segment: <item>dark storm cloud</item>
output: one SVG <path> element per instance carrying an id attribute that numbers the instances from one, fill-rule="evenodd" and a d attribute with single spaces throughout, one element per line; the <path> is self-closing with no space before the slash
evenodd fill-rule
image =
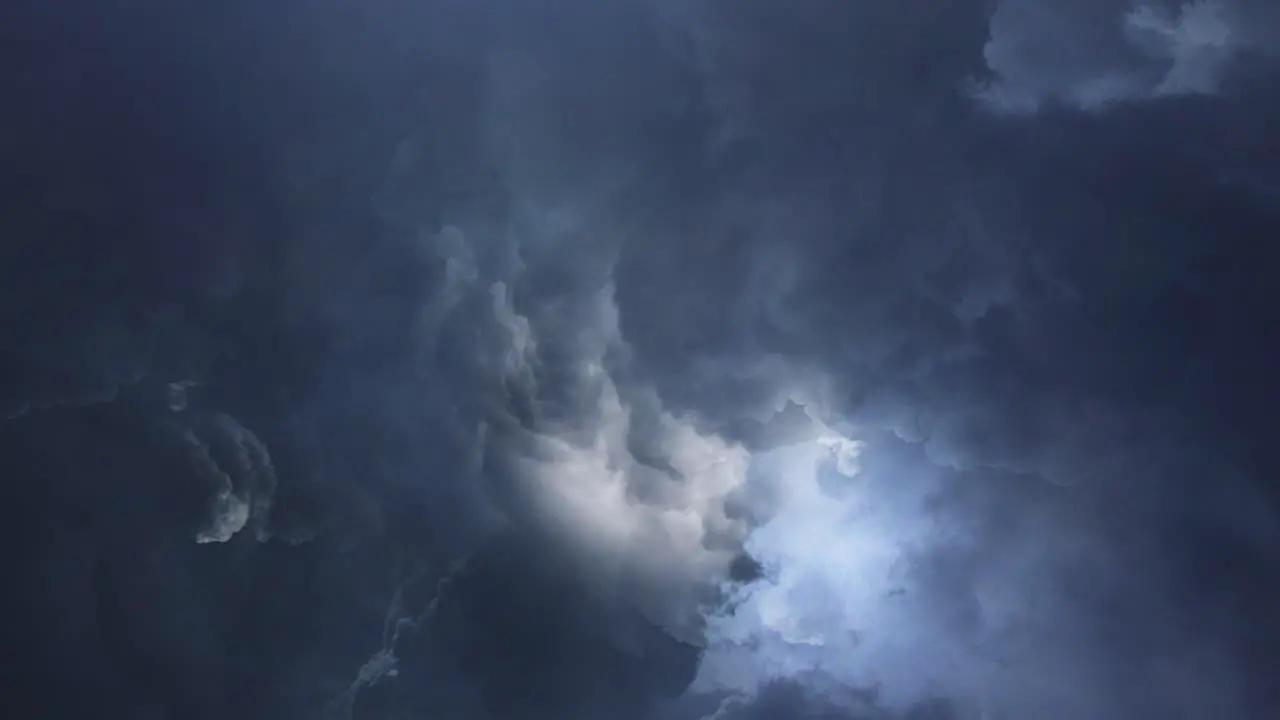
<path id="1" fill-rule="evenodd" d="M 147 360 L 153 381 L 208 380 L 187 434 L 208 446 L 214 501 L 252 523 L 254 502 L 288 538 L 315 537 L 295 554 L 339 579 L 325 587 L 351 604 L 326 621 L 371 630 L 315 667 L 280 663 L 268 682 L 297 695 L 287 711 L 368 720 L 447 709 L 461 717 L 599 717 L 614 704 L 643 717 L 651 701 L 692 689 L 676 708 L 694 718 L 1248 718 L 1266 714 L 1270 586 L 1277 545 L 1269 432 L 1268 281 L 1274 262 L 1277 107 L 1266 86 L 1274 25 L 1262 4 L 975 3 L 600 3 L 575 7 L 510 1 L 487 6 L 311 3 L 288 22 L 270 12 L 228 11 L 218 27 L 256 30 L 239 57 L 253 59 L 234 118 L 257 129 L 266 204 L 259 253 L 199 232 L 231 269 L 180 298 L 219 350 L 191 342 L 197 361 Z M 139 376 L 112 369 L 131 352 L 95 352 L 107 390 Z M 201 67 L 231 69 L 219 46 L 205 48 Z M 241 552 L 240 534 L 222 532 L 226 553 Z"/>
<path id="2" fill-rule="evenodd" d="M 925 616 L 947 616 L 962 597 L 994 593 L 1005 597 L 974 598 L 977 627 L 961 633 L 991 649 L 962 649 L 959 669 L 938 672 L 992 703 L 1044 716 L 1129 716 L 1163 712 L 1247 714 L 1238 685 L 1252 661 L 1236 653 L 1242 626 L 1212 640 L 1185 637 L 1175 627 L 1201 611 L 1187 607 L 1151 610 L 1185 581 L 1187 557 L 1164 546 L 1206 495 L 1253 497 L 1248 543 L 1273 544 L 1274 515 L 1253 471 L 1232 465 L 1256 462 L 1218 445 L 1227 426 L 1202 410 L 1208 396 L 1232 394 L 1212 380 L 1222 372 L 1200 364 L 1235 366 L 1262 349 L 1243 338 L 1263 331 L 1261 316 L 1228 311 L 1227 288 L 1247 265 L 1272 266 L 1264 238 L 1276 215 L 1261 198 L 1222 183 L 1232 166 L 1262 167 L 1236 154 L 1243 144 L 1268 157 L 1273 145 L 1250 125 L 1273 111 L 1255 77 L 1225 98 L 1178 101 L 1155 96 L 1209 92 L 1217 86 L 1136 90 L 1130 99 L 1152 101 L 1095 118 L 1066 115 L 985 126 L 941 99 L 964 84 L 964 56 L 928 66 L 938 74 L 895 83 L 894 66 L 860 67 L 856 50 L 824 38 L 861 19 L 853 9 L 793 33 L 781 10 L 759 35 L 717 27 L 718 81 L 736 104 L 727 116 L 758 174 L 733 206 L 742 222 L 721 245 L 687 243 L 681 250 L 733 262 L 731 278 L 749 277 L 752 255 L 775 272 L 767 301 L 741 302 L 754 289 L 732 286 L 701 329 L 683 329 L 673 314 L 660 323 L 635 322 L 637 345 L 657 333 L 698 339 L 684 347 L 713 357 L 726 384 L 740 348 L 815 353 L 849 395 L 836 412 L 862 425 L 888 427 L 904 438 L 921 440 L 932 462 L 968 472 L 958 480 L 1001 499 L 987 511 L 1041 517 L 997 480 L 1009 471 L 1069 488 L 1043 506 L 1052 515 L 999 540 L 925 537 L 890 528 L 918 547 L 909 596 L 937 594 Z M 1047 648 L 1018 661 L 1027 674 L 983 666 L 977 657 L 1007 640 Z M 907 647 L 902 667 L 920 673 L 920 655 L 946 654 L 951 629 L 941 628 Z M 1189 698 L 1170 691 L 1147 698 L 1130 688 L 1160 686 L 1163 672 L 1203 678 Z M 1217 322 L 1248 331 L 1227 350 L 1194 342 Z M 1101 617 L 1125 613 L 1133 633 L 1121 651 Z M 1216 500 L 1193 524 L 1238 526 Z M 764 308 L 746 324 L 724 319 L 723 308 Z M 682 258 L 633 286 L 651 285 L 678 266 L 709 268 Z M 1126 657 L 1126 669 L 1094 675 L 1102 657 Z M 707 283 L 694 281 L 686 304 L 706 307 Z M 1038 547 L 1025 558 L 1001 560 L 1004 544 Z M 1197 489 L 1193 478 L 1215 465 L 1215 490 Z M 705 376 L 685 376 L 702 398 L 713 397 Z M 1204 223 L 1210 216 L 1231 223 L 1228 240 Z M 1225 62 L 1212 67 L 1214 83 L 1238 68 Z M 785 110 L 818 106 L 821 118 Z M 883 663 L 863 676 L 894 672 Z M 876 657 L 865 645 L 847 653 Z M 673 363 L 691 365 L 686 349 Z"/>

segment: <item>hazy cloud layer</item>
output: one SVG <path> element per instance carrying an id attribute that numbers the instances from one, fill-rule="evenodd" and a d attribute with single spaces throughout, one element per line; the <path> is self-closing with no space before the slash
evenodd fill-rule
<path id="1" fill-rule="evenodd" d="M 101 32 L 52 12 L 23 19 L 57 39 L 133 28 L 141 46 L 100 38 L 121 60 L 104 75 L 136 97 L 171 100 L 92 117 L 66 76 L 91 65 L 73 58 L 20 87 L 29 146 L 20 159 L 51 204 L 15 202 L 38 237 L 116 233 L 119 250 L 82 300 L 39 252 L 15 259 L 5 302 L 58 309 L 15 325 L 6 446 L 35 479 L 19 499 L 77 540 L 40 540 L 33 578 L 96 573 L 100 610 L 67 603 L 40 615 L 69 648 L 77 622 L 105 628 L 90 653 L 142 668 L 172 665 L 173 689 L 160 699 L 106 699 L 149 712 L 383 720 L 448 712 L 454 717 L 869 718 L 1255 718 L 1273 713 L 1274 572 L 1280 547 L 1271 438 L 1275 353 L 1268 340 L 1278 230 L 1274 11 L 1250 0 L 1188 3 L 901 2 L 826 6 L 764 2 L 378 3 L 309 2 L 287 12 L 233 4 L 198 17 L 143 4 L 108 9 Z M 48 460 L 72 450 L 147 479 L 111 503 L 75 463 Z M 130 595 L 165 573 L 194 579 L 149 604 L 169 625 L 130 608 Z M 60 140 L 43 117 L 60 113 L 100 119 Z M 54 162 L 62 147 L 123 149 Z M 224 595 L 171 608 L 206 584 Z M 171 77 L 148 74 L 168 54 Z M 136 568 L 120 558 L 148 546 Z"/>

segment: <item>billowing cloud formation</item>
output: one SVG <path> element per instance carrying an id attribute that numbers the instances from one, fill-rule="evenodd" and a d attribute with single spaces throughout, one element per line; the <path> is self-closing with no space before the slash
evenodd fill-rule
<path id="1" fill-rule="evenodd" d="M 465 255 L 445 258 L 447 290 L 424 309 L 423 340 L 427 347 L 467 353 L 467 340 L 454 333 L 489 333 L 466 357 L 476 396 L 465 399 L 480 402 L 472 439 L 483 463 L 473 481 L 486 485 L 489 497 L 510 522 L 535 524 L 538 533 L 556 537 L 600 578 L 614 576 L 609 592 L 650 593 L 663 607 L 646 608 L 675 628 L 695 621 L 699 598 L 680 596 L 725 571 L 744 536 L 743 524 L 726 515 L 725 503 L 744 481 L 747 455 L 742 447 L 701 431 L 693 421 L 666 412 L 653 388 L 627 383 L 627 354 L 631 351 L 621 336 L 611 282 L 606 274 L 595 281 L 567 275 L 563 286 L 525 308 L 516 304 L 530 281 L 523 268 L 501 279 L 484 279 L 473 265 L 467 270 Z M 445 244 L 467 242 L 457 229 L 449 229 L 438 240 Z M 479 314 L 457 317 L 469 307 Z M 539 230 L 527 229 L 536 243 Z"/>
<path id="2" fill-rule="evenodd" d="M 991 37 L 984 52 L 995 79 L 978 92 L 983 101 L 1003 112 L 1031 112 L 1045 103 L 1059 103 L 1094 111 L 1112 104 L 1169 96 L 1215 93 L 1242 63 L 1255 62 L 1259 57 L 1273 63 L 1280 34 L 1280 18 L 1272 5 L 1244 0 L 1195 0 L 1188 2 L 1117 2 L 1105 0 L 1064 5 L 1028 0 L 1001 1 L 991 21 Z"/>
<path id="3" fill-rule="evenodd" d="M 267 522 L 277 480 L 269 453 L 255 434 L 227 415 L 217 414 L 195 428 L 182 431 L 182 440 L 197 474 L 210 485 L 211 498 L 208 524 L 196 533 L 197 542 L 225 542 L 248 526 L 261 540 L 269 537 Z"/>
<path id="4" fill-rule="evenodd" d="M 198 607 L 229 627 L 227 645 L 177 670 L 179 700 L 198 695 L 268 716 L 380 718 L 446 712 L 457 717 L 633 717 L 1034 718 L 1267 717 L 1276 700 L 1264 668 L 1274 660 L 1277 526 L 1270 430 L 1273 351 L 1268 340 L 1277 210 L 1269 9 L 1241 0 L 1194 4 L 850 3 L 820 8 L 765 2 L 539 4 L 510 0 L 489 4 L 375 2 L 353 7 L 314 3 L 288 17 L 234 5 L 201 23 L 248 39 L 235 53 L 199 44 L 190 72 L 225 79 L 223 120 L 251 134 L 261 251 L 210 248 L 237 270 L 222 290 L 112 287 L 138 304 L 176 302 L 202 342 L 166 335 L 144 354 L 155 378 L 200 377 L 202 405 L 192 410 L 112 392 L 90 409 L 30 393 L 12 406 L 54 404 L 59 413 L 15 413 L 15 428 L 92 426 L 97 411 L 147 428 L 177 412 L 196 461 L 164 466 L 214 498 L 217 521 L 198 546 L 170 520 L 126 533 L 128 549 L 153 542 L 238 590 Z M 158 559 L 137 571 L 103 553 L 98 586 L 131 588 L 167 567 Z M 114 370 L 142 341 L 93 353 L 106 388 L 140 383 Z M 240 542 L 269 507 L 270 531 L 308 544 Z M 153 640 L 140 665 L 179 651 Z M 172 277 L 160 260 L 134 275 Z M 130 608 L 124 589 L 101 604 Z M 145 207 L 146 188 L 118 201 Z"/>

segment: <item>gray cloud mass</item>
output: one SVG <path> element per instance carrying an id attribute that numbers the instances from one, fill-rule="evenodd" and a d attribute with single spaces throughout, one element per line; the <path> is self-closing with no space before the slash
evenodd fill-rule
<path id="1" fill-rule="evenodd" d="M 1279 545 L 1269 311 L 1280 223 L 1275 65 L 1280 15 L 1254 0 L 889 3 L 609 0 L 592 4 L 304 1 L 286 11 L 240 3 L 191 11 L 109 2 L 93 30 L 67 10 L 24 13 L 35 37 L 92 39 L 117 59 L 111 68 L 22 46 L 38 80 L 14 75 L 15 121 L 24 138 L 12 231 L 65 243 L 66 251 L 17 253 L 3 271 L 11 324 L 4 447 L 32 527 L 20 544 L 32 618 L 22 638 L 50 663 L 74 650 L 87 698 L 138 717 L 513 718 L 676 720 L 1122 720 L 1274 717 Z M 70 75 L 98 72 L 126 99 L 95 115 Z M 93 232 L 119 239 L 109 255 L 86 239 Z M 85 127 L 49 124 L 49 117 L 97 117 Z M 66 269 L 63 253 L 100 270 Z"/>

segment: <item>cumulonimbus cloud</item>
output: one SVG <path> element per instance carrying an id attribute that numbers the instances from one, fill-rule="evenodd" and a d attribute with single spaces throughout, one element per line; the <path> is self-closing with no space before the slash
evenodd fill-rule
<path id="1" fill-rule="evenodd" d="M 1189 562 L 1164 546 L 1225 527 L 1242 548 L 1274 547 L 1271 510 L 1246 479 L 1260 467 L 1231 461 L 1218 448 L 1248 445 L 1217 422 L 1258 400 L 1215 379 L 1266 375 L 1218 352 L 1233 343 L 1266 358 L 1260 331 L 1233 308 L 1253 306 L 1265 242 L 1207 243 L 1269 225 L 1270 214 L 1216 185 L 1220 147 L 1247 159 L 1270 137 L 1201 103 L 1199 124 L 1222 134 L 1206 148 L 1160 97 L 1181 93 L 1207 104 L 1249 53 L 1267 54 L 1265 13 L 1244 3 L 1063 6 L 1008 0 L 991 16 L 983 3 L 847 3 L 818 10 L 764 2 L 664 4 L 618 0 L 588 7 L 515 2 L 481 6 L 368 4 L 349 55 L 317 52 L 314 86 L 370 100 L 302 127 L 279 154 L 281 211 L 292 230 L 280 246 L 271 327 L 314 339 L 286 391 L 264 403 L 280 427 L 245 429 L 214 407 L 188 438 L 222 522 L 204 537 L 230 540 L 301 495 L 314 505 L 305 525 L 337 552 L 398 533 L 453 558 L 508 530 L 525 543 L 519 562 L 568 562 L 593 609 L 635 610 L 702 649 L 699 692 L 729 717 L 811 709 L 892 718 L 939 694 L 978 717 L 1129 718 L 1139 711 L 1239 718 L 1249 637 L 1239 628 L 1257 609 L 1213 583 L 1195 583 L 1203 599 L 1171 602 L 1214 562 Z M 419 89 L 401 65 L 426 44 L 433 82 Z M 1185 630 L 1231 597 L 1241 612 L 1216 617 L 1212 633 Z M 530 609 L 503 595 L 497 614 L 544 613 L 564 596 Z M 1228 233 L 1209 218 L 1224 207 L 1250 216 Z M 384 653 L 358 681 L 401 671 Z M 966 83 L 992 73 L 983 108 Z M 1047 102 L 1068 106 L 1066 113 L 1030 113 Z M 1151 308 L 1179 308 L 1153 323 Z"/>

